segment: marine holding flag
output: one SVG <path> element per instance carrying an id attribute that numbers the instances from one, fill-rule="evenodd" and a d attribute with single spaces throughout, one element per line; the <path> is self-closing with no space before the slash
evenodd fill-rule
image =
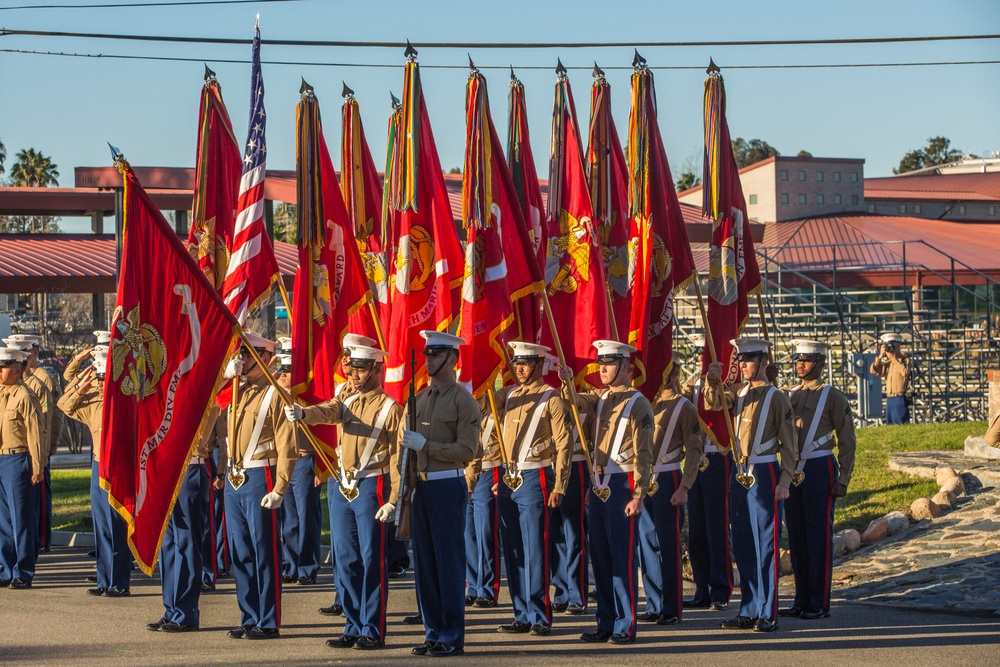
<path id="1" fill-rule="evenodd" d="M 151 575 L 168 520 L 193 451 L 207 420 L 212 398 L 222 379 L 221 369 L 233 338 L 234 319 L 140 185 L 127 162 L 119 155 L 115 163 L 123 177 L 125 221 L 121 272 L 113 317 L 106 375 L 100 463 L 101 486 L 107 490 L 110 503 L 129 524 L 129 545 L 141 570 Z M 157 257 L 156 271 L 149 268 L 148 257 Z"/>

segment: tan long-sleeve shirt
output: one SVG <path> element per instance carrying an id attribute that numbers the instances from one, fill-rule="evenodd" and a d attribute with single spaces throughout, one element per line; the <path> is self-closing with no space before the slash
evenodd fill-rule
<path id="1" fill-rule="evenodd" d="M 478 454 L 480 448 L 481 422 L 482 414 L 476 401 L 468 392 L 453 381 L 438 387 L 426 387 L 416 394 L 416 431 L 427 439 L 425 446 L 417 455 L 417 473 L 426 473 L 466 467 Z M 408 427 L 409 408 L 405 408 L 399 424 L 399 442 L 402 442 L 403 433 Z"/>
<path id="2" fill-rule="evenodd" d="M 557 390 L 542 382 L 536 381 L 524 385 L 504 387 L 497 394 L 497 405 L 503 426 L 502 432 L 504 446 L 511 461 L 537 462 L 550 459 L 554 466 L 553 492 L 564 494 L 569 479 L 572 450 L 570 425 L 572 418 L 568 405 Z M 544 396 L 551 389 L 530 442 L 525 441 L 535 412 Z"/>
<path id="3" fill-rule="evenodd" d="M 813 439 L 818 440 L 831 433 L 836 433 L 836 442 L 833 438 L 815 449 L 832 451 L 836 445 L 838 465 L 840 469 L 838 482 L 847 486 L 852 476 L 855 460 L 856 441 L 852 410 L 848 398 L 841 392 L 831 386 Z M 815 416 L 821 393 L 825 384 L 820 380 L 809 380 L 804 382 L 790 391 L 789 398 L 795 417 L 799 454 L 807 445 L 805 439 Z"/>
<path id="4" fill-rule="evenodd" d="M 92 453 L 95 461 L 100 461 L 100 446 L 102 434 L 103 404 L 103 395 L 93 384 L 84 393 L 80 393 L 77 385 L 73 384 L 68 387 L 66 391 L 58 400 L 57 407 L 69 418 L 82 423 L 89 429 L 92 437 Z"/>
<path id="5" fill-rule="evenodd" d="M 663 389 L 653 408 L 655 426 L 653 436 L 654 465 L 671 462 L 681 463 L 682 478 L 680 484 L 688 489 L 692 487 L 699 471 L 699 465 L 704 453 L 704 439 L 695 405 L 671 388 Z M 676 409 L 681 410 L 668 442 L 664 443 L 668 426 Z"/>
<path id="6" fill-rule="evenodd" d="M 885 377 L 885 395 L 890 398 L 904 395 L 908 387 L 910 375 L 910 356 L 900 355 L 894 359 L 886 355 L 877 357 L 873 362 L 870 369 L 871 373 Z"/>
<path id="7" fill-rule="evenodd" d="M 48 442 L 43 443 L 44 417 L 38 402 L 27 388 L 21 382 L 9 386 L 0 384 L 0 451 L 4 454 L 11 454 L 23 452 L 29 453 L 32 463 L 32 475 L 42 474 L 48 457 Z"/>
<path id="8" fill-rule="evenodd" d="M 271 463 L 276 466 L 276 477 L 273 490 L 280 494 L 284 494 L 289 486 L 291 476 L 298 456 L 294 425 L 285 418 L 282 403 L 279 397 L 273 394 L 268 404 L 264 405 L 264 398 L 269 387 L 266 381 L 262 380 L 255 384 L 245 383 L 240 387 L 235 419 L 235 441 L 231 443 L 230 450 L 234 466 L 243 465 L 258 416 L 263 409 L 267 412 L 258 440 L 257 453 L 253 455 L 253 460 L 272 459 Z"/>

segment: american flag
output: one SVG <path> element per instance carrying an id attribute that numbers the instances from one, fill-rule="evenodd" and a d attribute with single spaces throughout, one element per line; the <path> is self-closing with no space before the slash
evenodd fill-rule
<path id="1" fill-rule="evenodd" d="M 252 48 L 252 72 L 250 110 L 247 140 L 244 149 L 243 166 L 231 255 L 221 293 L 225 303 L 241 324 L 245 322 L 248 312 L 270 295 L 271 285 L 280 279 L 279 268 L 263 221 L 265 165 L 266 160 L 264 90 L 260 61 L 260 31 L 258 22 L 255 26 L 255 35 Z"/>

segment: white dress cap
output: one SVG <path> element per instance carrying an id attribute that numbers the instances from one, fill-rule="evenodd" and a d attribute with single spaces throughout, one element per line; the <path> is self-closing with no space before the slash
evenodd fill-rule
<path id="1" fill-rule="evenodd" d="M 519 341 L 511 341 L 507 343 L 511 349 L 514 358 L 534 358 L 539 357 L 544 358 L 552 350 L 548 346 Z"/>
<path id="2" fill-rule="evenodd" d="M 277 341 L 280 347 L 283 352 L 290 352 L 292 349 L 292 341 L 291 337 L 278 337 Z M 283 356 L 282 354 L 278 357 Z"/>
<path id="3" fill-rule="evenodd" d="M 704 348 L 706 344 L 706 336 L 703 334 L 697 334 L 692 337 L 693 346 L 697 348 Z"/>
<path id="4" fill-rule="evenodd" d="M 754 355 L 768 352 L 772 344 L 768 340 L 757 338 L 739 338 L 730 341 L 731 345 L 735 348 L 738 355 Z"/>
<path id="5" fill-rule="evenodd" d="M 28 340 L 18 339 L 15 334 L 10 337 L 2 339 L 4 343 L 7 347 L 31 353 L 30 352 L 34 346 L 33 342 Z"/>
<path id="6" fill-rule="evenodd" d="M 880 340 L 884 343 L 889 343 L 893 342 L 902 343 L 903 341 L 902 337 L 898 333 L 892 332 L 888 332 L 890 333 L 885 333 L 880 336 Z"/>
<path id="7" fill-rule="evenodd" d="M 452 348 L 457 349 L 467 341 L 458 336 L 434 330 L 424 330 L 419 333 L 426 340 L 425 349 L 438 348 Z"/>
<path id="8" fill-rule="evenodd" d="M 42 340 L 40 336 L 32 334 L 11 334 L 8 339 L 4 339 L 5 342 L 11 342 L 28 343 L 28 344 L 36 347 L 40 347 Z M 18 348 L 22 350 L 27 348 Z"/>
<path id="9" fill-rule="evenodd" d="M 612 340 L 601 339 L 593 342 L 592 345 L 597 351 L 598 358 L 605 357 L 614 357 L 627 358 L 633 353 L 637 352 L 637 348 L 627 344 Z"/>
<path id="10" fill-rule="evenodd" d="M 794 355 L 817 355 L 825 357 L 831 347 L 830 343 L 808 339 L 792 339 L 791 344 L 795 347 Z"/>
<path id="11" fill-rule="evenodd" d="M 93 332 L 93 333 L 97 339 L 97 344 L 102 344 L 109 345 L 111 341 L 111 332 L 98 330 Z"/>
<path id="12" fill-rule="evenodd" d="M 102 375 L 105 373 L 106 369 L 108 350 L 107 346 L 97 346 L 93 352 L 94 359 L 93 366 L 97 375 Z"/>
<path id="13" fill-rule="evenodd" d="M 359 346 L 375 347 L 379 344 L 376 340 L 370 337 L 357 334 L 349 333 L 344 335 L 342 343 L 343 348 Z"/>
<path id="14" fill-rule="evenodd" d="M 247 333 L 246 338 L 254 348 L 262 348 L 273 353 L 277 345 L 275 341 L 270 340 L 255 334 Z"/>
<path id="15" fill-rule="evenodd" d="M 280 367 L 290 369 L 292 364 L 292 356 L 289 354 L 280 354 L 276 356 Z"/>
<path id="16" fill-rule="evenodd" d="M 0 348 L 0 363 L 7 362 L 21 362 L 22 364 L 28 359 L 30 355 L 22 350 L 10 347 Z"/>
<path id="17" fill-rule="evenodd" d="M 353 367 L 365 368 L 374 362 L 382 361 L 387 355 L 387 353 L 376 347 L 357 345 L 350 348 L 350 358 L 349 365 Z"/>

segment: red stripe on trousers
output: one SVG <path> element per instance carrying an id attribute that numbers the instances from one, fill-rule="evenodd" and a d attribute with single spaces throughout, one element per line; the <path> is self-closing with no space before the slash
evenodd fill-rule
<path id="1" fill-rule="evenodd" d="M 387 564 L 385 523 L 377 521 L 379 528 L 379 557 L 378 561 L 380 593 L 380 607 L 378 621 L 379 641 L 384 643 L 386 631 L 386 614 L 388 587 L 387 576 Z M 380 508 L 384 503 L 384 481 L 385 475 L 377 475 L 377 496 Z"/>
<path id="2" fill-rule="evenodd" d="M 632 623 L 630 627 L 629 634 L 634 636 L 636 628 L 637 600 L 633 593 L 634 584 L 633 579 L 633 573 L 635 570 L 634 560 L 636 549 L 631 547 L 629 551 L 627 576 L 628 590 L 632 619 Z M 629 546 L 633 545 L 635 538 L 635 517 L 627 517 L 629 522 Z M 635 488 L 634 473 L 628 473 L 630 497 Z"/>
<path id="3" fill-rule="evenodd" d="M 281 563 L 279 549 L 278 521 L 276 515 L 272 514 L 271 520 L 272 526 L 272 542 L 274 561 L 274 582 L 276 593 L 276 627 L 280 629 L 281 621 L 281 594 L 282 590 L 281 585 Z M 274 481 L 272 475 L 272 470 L 270 466 L 264 466 L 266 477 L 267 488 L 269 493 L 273 490 Z"/>
<path id="4" fill-rule="evenodd" d="M 499 525 L 499 503 L 495 496 L 493 502 L 494 506 L 493 511 L 492 523 L 493 543 L 493 556 L 492 560 L 493 572 L 493 600 L 498 602 L 500 586 L 500 548 Z M 499 467 L 492 468 L 493 482 L 494 486 L 499 485 L 500 481 Z"/>
<path id="5" fill-rule="evenodd" d="M 551 602 L 549 589 L 550 589 L 549 555 L 550 537 L 550 515 L 547 502 L 548 496 L 546 481 L 544 473 L 544 469 L 539 469 L 539 478 L 542 496 L 543 524 L 543 546 L 542 550 L 543 560 L 544 598 L 543 604 L 548 625 L 551 626 L 552 622 Z"/>
<path id="6" fill-rule="evenodd" d="M 832 553 L 832 522 L 830 519 L 833 509 L 833 505 L 835 501 L 834 495 L 828 494 L 826 513 L 824 516 L 825 532 L 824 566 L 822 582 L 823 587 L 822 596 L 823 611 L 829 610 L 830 604 L 830 595 L 832 571 L 831 555 Z M 834 477 L 833 456 L 826 456 L 828 467 L 828 473 L 831 480 L 835 482 Z"/>

